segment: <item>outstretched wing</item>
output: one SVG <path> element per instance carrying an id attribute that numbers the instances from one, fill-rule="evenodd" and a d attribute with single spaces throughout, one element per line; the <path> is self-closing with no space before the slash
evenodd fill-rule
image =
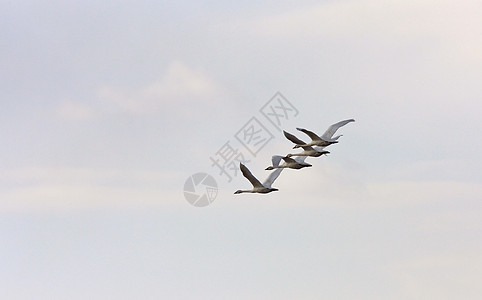
<path id="1" fill-rule="evenodd" d="M 351 122 L 353 122 L 356 120 L 352 119 L 346 119 L 348 120 L 344 120 L 331 125 L 323 134 L 322 137 L 324 139 L 331 139 L 337 130 L 341 127 Z M 339 136 L 336 138 L 337 139 Z"/>
<path id="2" fill-rule="evenodd" d="M 328 151 L 323 149 L 326 147 L 318 146 L 314 146 L 313 149 L 318 152 L 321 152 L 327 154 L 331 152 Z"/>
<path id="3" fill-rule="evenodd" d="M 296 160 L 289 157 L 282 157 L 283 160 L 287 163 L 297 163 L 297 162 Z"/>
<path id="4" fill-rule="evenodd" d="M 284 134 L 287 139 L 294 143 L 298 145 L 302 145 L 306 144 L 305 142 L 299 139 L 295 136 L 285 131 L 283 131 Z"/>
<path id="5" fill-rule="evenodd" d="M 248 179 L 254 187 L 263 187 L 263 186 L 259 181 L 257 178 L 255 178 L 247 167 L 241 163 L 240 164 L 240 169 L 244 177 Z"/>
<path id="6" fill-rule="evenodd" d="M 297 156 L 294 160 L 299 163 L 304 163 L 307 157 L 308 156 Z"/>
<path id="7" fill-rule="evenodd" d="M 280 162 L 283 157 L 282 156 L 274 155 L 276 156 L 272 156 L 272 166 L 274 167 L 278 167 Z"/>
<path id="8" fill-rule="evenodd" d="M 284 168 L 279 168 L 271 172 L 267 179 L 263 182 L 263 186 L 268 187 L 266 188 L 271 188 L 271 187 L 274 182 L 278 177 Z"/>
<path id="9" fill-rule="evenodd" d="M 295 128 L 298 130 L 303 132 L 309 136 L 313 141 L 319 141 L 323 139 L 321 138 L 313 132 L 302 128 Z"/>
<path id="10" fill-rule="evenodd" d="M 301 146 L 302 149 L 306 151 L 312 151 L 313 149 L 313 147 L 309 146 Z"/>

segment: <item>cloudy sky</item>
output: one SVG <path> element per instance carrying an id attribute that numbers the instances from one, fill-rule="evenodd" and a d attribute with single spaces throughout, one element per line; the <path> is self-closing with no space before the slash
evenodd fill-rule
<path id="1" fill-rule="evenodd" d="M 482 87 L 482 5 L 480 1 L 351 0 L 327 1 L 247 1 L 238 4 L 225 1 L 0 1 L 0 224 L 0 290 L 4 299 L 347 299 L 478 299 L 482 293 L 482 208 L 481 109 Z M 233 195 L 234 190 L 251 188 L 249 182 L 238 174 L 229 181 L 211 161 L 227 142 L 250 162 L 245 163 L 259 179 L 267 177 L 271 154 L 288 154 L 292 146 L 263 114 L 261 109 L 278 91 L 299 113 L 281 118 L 280 128 L 307 138 L 294 127 L 304 127 L 320 133 L 339 120 L 353 118 L 357 120 L 340 129 L 340 143 L 329 147 L 330 156 L 308 159 L 313 168 L 283 171 L 274 186 L 281 190 L 265 195 L 247 194 Z M 198 171 L 212 175 L 220 189 L 214 202 L 203 208 L 190 205 L 182 194 L 185 181 Z M 235 137 L 254 118 L 271 133 L 269 142 L 253 156 Z"/>

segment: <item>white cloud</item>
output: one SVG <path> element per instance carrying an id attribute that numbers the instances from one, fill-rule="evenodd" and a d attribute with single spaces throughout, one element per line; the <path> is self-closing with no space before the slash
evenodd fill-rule
<path id="1" fill-rule="evenodd" d="M 112 105 L 123 111 L 136 114 L 150 113 L 165 109 L 201 102 L 205 104 L 213 104 L 221 92 L 220 87 L 210 78 L 201 71 L 191 69 L 181 62 L 175 61 L 169 65 L 163 77 L 136 90 L 130 90 L 109 86 L 105 86 L 99 89 L 97 95 L 102 102 Z"/>
<path id="2" fill-rule="evenodd" d="M 274 186 L 278 188 L 283 195 L 280 202 L 286 205 L 317 205 L 331 207 L 365 209 L 395 207 L 400 206 L 417 206 L 429 203 L 445 203 L 457 200 L 461 207 L 472 205 L 473 201 L 482 198 L 482 184 L 477 182 L 469 182 L 450 180 L 424 180 L 419 178 L 415 180 L 406 179 L 402 180 L 388 176 L 383 179 L 370 179 L 371 175 L 361 168 L 338 165 L 327 161 L 322 164 L 316 162 L 312 168 L 304 169 L 301 182 L 299 172 L 292 170 L 288 170 L 280 175 Z M 294 196 L 298 199 L 294 204 L 292 200 Z"/>
<path id="3" fill-rule="evenodd" d="M 174 172 L 158 172 L 139 170 L 126 170 L 79 168 L 20 168 L 11 170 L 3 170 L 0 174 L 0 181 L 4 187 L 0 191 L 0 212 L 40 212 L 94 209 L 105 207 L 119 207 L 140 208 L 148 206 L 183 205 L 182 188 L 179 184 L 182 174 Z"/>
<path id="4" fill-rule="evenodd" d="M 394 293 L 400 296 L 400 299 L 478 299 L 482 292 L 482 288 L 478 279 L 482 277 L 482 256 L 480 253 L 464 252 L 459 253 L 439 254 L 416 257 L 403 261 L 399 261 L 386 266 L 386 270 L 388 270 L 397 283 L 397 287 Z"/>
<path id="5" fill-rule="evenodd" d="M 90 106 L 84 103 L 70 100 L 65 100 L 67 101 L 62 101 L 56 109 L 56 113 L 58 117 L 64 120 L 73 121 L 84 121 L 89 120 L 95 117 L 96 113 L 94 109 Z"/>
<path id="6" fill-rule="evenodd" d="M 388 181 L 384 182 L 371 183 L 368 187 L 370 198 L 366 199 L 369 204 L 374 204 L 382 206 L 403 205 L 416 205 L 432 202 L 458 201 L 461 205 L 465 202 L 482 198 L 482 184 L 476 183 L 471 183 L 448 181 Z"/>
<path id="7" fill-rule="evenodd" d="M 98 186 L 85 184 L 73 185 L 63 184 L 65 185 L 36 185 L 20 188 L 15 188 L 0 192 L 2 199 L 0 207 L 1 212 L 15 212 L 19 213 L 72 211 L 98 209 L 103 207 L 116 208 L 143 208 L 151 206 L 164 206 L 167 204 L 175 204 L 175 202 L 166 203 L 166 200 L 175 199 L 172 194 L 167 193 L 160 188 L 145 188 L 123 187 L 119 186 L 113 187 Z M 177 204 L 184 204 L 181 200 Z"/>
<path id="8" fill-rule="evenodd" d="M 481 166 L 479 162 L 464 157 L 464 158 L 445 159 L 433 160 L 423 160 L 404 164 L 395 169 L 391 170 L 389 175 L 391 177 L 403 180 L 434 180 L 457 181 L 477 182 L 480 179 L 479 172 Z"/>
<path id="9" fill-rule="evenodd" d="M 439 49 L 443 46 L 446 50 L 445 55 L 457 53 L 466 56 L 472 60 L 482 62 L 482 21 L 480 17 L 482 6 L 480 1 L 405 1 L 400 0 L 390 1 L 374 1 L 368 0 L 352 1 L 333 1 L 311 7 L 256 19 L 248 23 L 247 28 L 253 35 L 277 36 L 285 38 L 290 37 L 323 37 L 359 39 L 366 39 L 370 37 L 377 37 L 387 39 L 418 39 L 422 38 L 430 42 Z"/>
<path id="10" fill-rule="evenodd" d="M 168 173 L 156 172 L 152 171 L 134 170 L 107 169 L 91 168 L 48 167 L 28 167 L 26 168 L 19 168 L 8 170 L 3 170 L 0 173 L 0 180 L 7 183 L 26 182 L 49 183 L 75 183 L 84 182 L 97 183 L 104 180 L 115 181 L 123 181 L 150 183 L 163 181 L 180 175 L 172 172 Z"/>
<path id="11" fill-rule="evenodd" d="M 100 88 L 95 92 L 96 102 L 88 104 L 78 101 L 62 101 L 56 109 L 55 112 L 61 119 L 73 121 L 86 121 L 104 114 L 114 114 L 120 112 L 135 114 L 149 114 L 161 112 L 168 113 L 192 115 L 199 109 L 205 106 L 212 106 L 218 103 L 221 95 L 223 94 L 222 89 L 215 81 L 201 71 L 190 68 L 183 63 L 178 61 L 174 61 L 167 68 L 164 75 L 158 79 L 146 84 L 138 89 L 131 89 L 107 85 Z"/>
<path id="12" fill-rule="evenodd" d="M 447 0 L 443 1 L 404 1 L 400 0 L 390 1 L 371 1 L 367 0 L 357 1 L 351 0 L 349 1 L 339 1 L 316 5 L 311 7 L 256 19 L 250 24 L 258 30 L 252 31 L 262 34 L 274 34 L 289 35 L 293 34 L 310 35 L 317 35 L 324 34 L 336 36 L 355 33 L 380 34 L 392 33 L 416 35 L 418 36 L 430 33 L 437 34 L 458 34 L 468 29 L 471 24 L 475 23 L 480 24 L 477 11 L 482 6 L 479 1 L 468 1 L 460 2 Z M 464 34 L 473 35 L 477 32 L 478 28 L 473 28 Z"/>

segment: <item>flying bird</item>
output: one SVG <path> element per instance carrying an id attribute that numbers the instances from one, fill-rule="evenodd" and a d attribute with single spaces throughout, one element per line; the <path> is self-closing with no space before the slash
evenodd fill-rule
<path id="1" fill-rule="evenodd" d="M 304 162 L 306 158 L 306 156 L 295 159 L 288 157 L 279 156 L 275 155 L 276 156 L 272 156 L 272 166 L 267 167 L 265 170 L 271 170 L 280 168 L 284 168 L 299 169 L 306 167 L 310 167 L 313 165 Z M 281 158 L 283 161 L 284 159 L 284 163 L 280 165 Z"/>
<path id="2" fill-rule="evenodd" d="M 270 173 L 267 179 L 262 183 L 255 177 L 252 174 L 248 168 L 240 162 L 240 169 L 244 177 L 250 181 L 253 186 L 252 190 L 238 190 L 233 194 L 248 193 L 269 193 L 273 191 L 278 191 L 278 189 L 271 187 L 274 181 L 277 179 L 283 168 L 279 168 Z"/>
<path id="3" fill-rule="evenodd" d="M 305 142 L 299 139 L 295 136 L 285 131 L 283 131 L 284 134 L 286 138 L 297 145 L 301 145 L 301 147 L 305 151 L 298 153 L 292 154 L 288 154 L 287 157 L 298 156 L 307 157 L 305 156 L 318 157 L 324 154 L 328 154 L 331 152 L 324 150 L 324 147 L 315 146 L 315 147 L 308 146 Z M 295 148 L 297 147 L 296 145 Z"/>
<path id="4" fill-rule="evenodd" d="M 308 156 L 313 157 L 318 157 L 324 154 L 329 154 L 330 152 L 326 150 L 323 150 L 324 147 L 314 146 L 316 147 L 309 147 L 303 146 L 304 151 L 303 151 L 299 153 L 292 153 L 285 155 L 288 157 L 293 157 L 295 156 L 304 157 Z"/>
<path id="5" fill-rule="evenodd" d="M 295 128 L 298 130 L 303 132 L 309 136 L 313 140 L 309 143 L 297 144 L 293 147 L 296 148 L 306 146 L 320 146 L 324 147 L 338 142 L 337 140 L 343 135 L 339 135 L 335 137 L 332 137 L 338 129 L 343 126 L 356 120 L 352 119 L 348 119 L 336 123 L 329 126 L 327 130 L 321 135 L 321 137 L 309 130 L 301 128 Z"/>

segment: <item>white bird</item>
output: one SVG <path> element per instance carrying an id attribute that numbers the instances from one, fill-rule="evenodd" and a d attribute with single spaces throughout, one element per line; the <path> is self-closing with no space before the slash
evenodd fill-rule
<path id="1" fill-rule="evenodd" d="M 295 136 L 285 131 L 283 131 L 284 134 L 286 138 L 297 145 L 303 145 L 300 147 L 302 147 L 304 151 L 300 153 L 292 154 L 288 154 L 287 157 L 298 156 L 304 157 L 309 156 L 314 157 L 318 157 L 324 154 L 328 154 L 331 152 L 324 150 L 324 147 L 314 146 L 316 147 L 307 146 L 305 145 L 306 143 Z"/>
<path id="2" fill-rule="evenodd" d="M 321 137 L 311 131 L 301 128 L 295 128 L 298 130 L 303 132 L 309 136 L 313 140 L 307 144 L 298 144 L 293 147 L 295 148 L 306 146 L 327 146 L 338 142 L 337 139 L 343 135 L 339 135 L 335 137 L 332 137 L 338 129 L 343 126 L 356 120 L 352 119 L 348 119 L 336 123 L 329 126 L 327 130 L 321 136 Z"/>
<path id="3" fill-rule="evenodd" d="M 248 179 L 251 183 L 253 185 L 253 189 L 249 190 L 238 190 L 233 194 L 246 193 L 268 193 L 274 191 L 278 191 L 278 189 L 271 187 L 274 181 L 277 179 L 283 168 L 276 169 L 275 171 L 271 172 L 267 179 L 262 183 L 256 178 L 255 178 L 247 167 L 240 162 L 240 169 L 244 177 Z"/>
<path id="4" fill-rule="evenodd" d="M 279 168 L 283 168 L 300 169 L 306 167 L 310 167 L 313 165 L 304 162 L 307 156 L 300 157 L 296 159 L 292 159 L 292 158 L 285 156 L 287 157 L 280 156 L 274 155 L 276 156 L 272 156 L 272 166 L 267 167 L 265 170 L 271 170 Z M 282 158 L 285 162 L 284 163 L 280 165 L 280 162 Z"/>

